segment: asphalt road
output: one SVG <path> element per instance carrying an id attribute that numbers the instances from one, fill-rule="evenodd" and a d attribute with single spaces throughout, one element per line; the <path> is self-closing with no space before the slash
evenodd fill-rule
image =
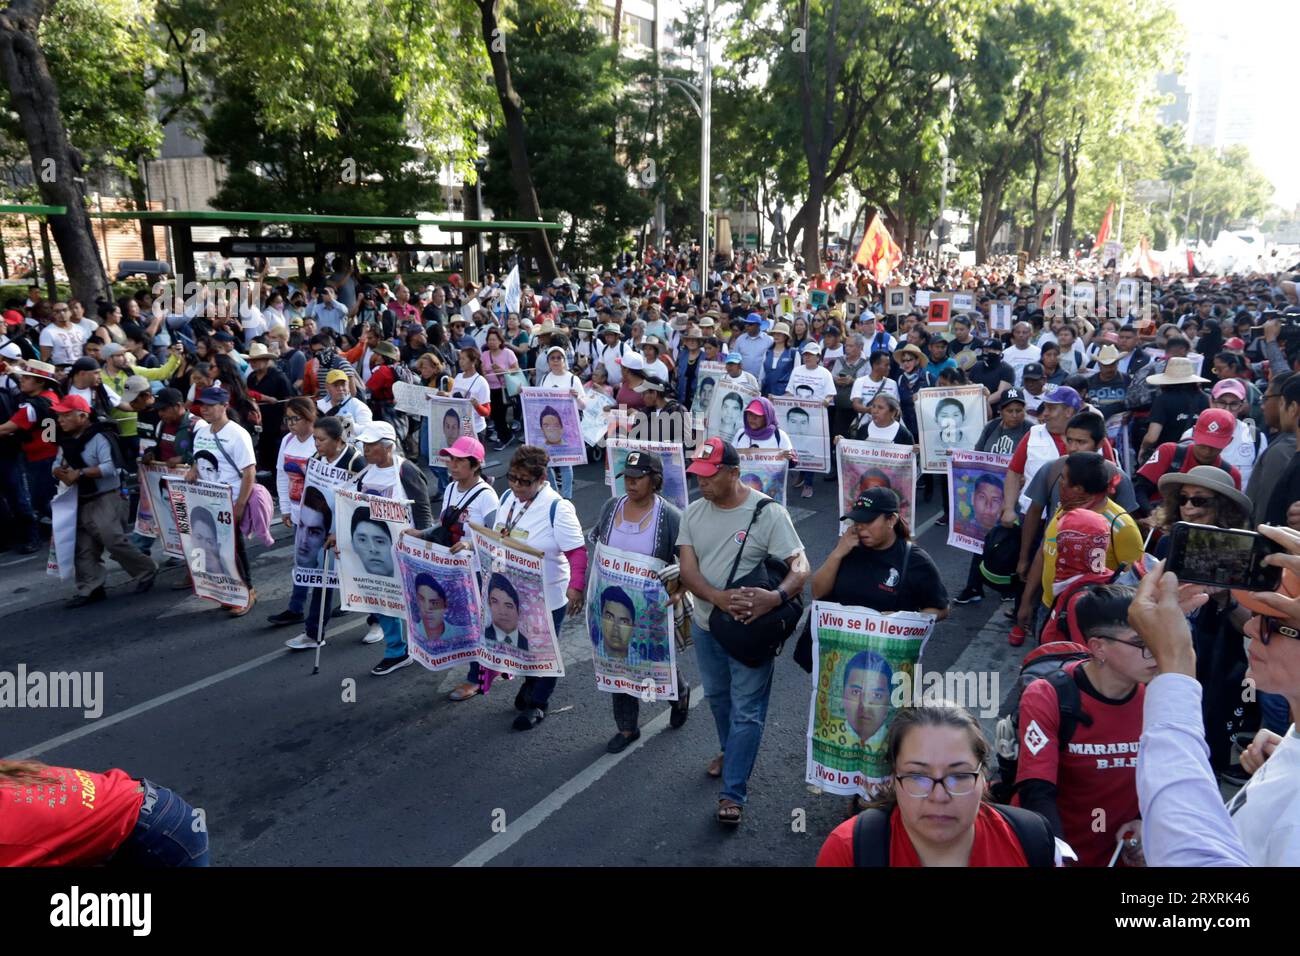
<path id="1" fill-rule="evenodd" d="M 251 551 L 259 606 L 238 621 L 187 593 L 168 589 L 184 571 L 171 570 L 142 598 L 121 586 L 125 574 L 114 566 L 109 601 L 78 610 L 63 609 L 72 587 L 44 575 L 44 559 L 0 554 L 0 670 L 103 672 L 103 715 L 89 720 L 79 710 L 17 709 L 0 713 L 0 754 L 95 770 L 118 767 L 173 788 L 206 814 L 214 865 L 810 865 L 827 833 L 843 818 L 848 798 L 818 792 L 804 782 L 810 678 L 785 655 L 778 661 L 768 718 L 743 825 L 734 832 L 715 823 L 717 782 L 704 774 L 718 742 L 689 649 L 682 663 L 694 688 L 692 716 L 681 730 L 667 728 L 667 704 L 642 704 L 642 739 L 615 757 L 603 749 L 615 729 L 608 696 L 594 687 L 589 645 L 573 620 L 561 635 L 566 667 L 544 722 L 527 734 L 511 730 L 516 683 L 497 683 L 489 696 L 451 704 L 445 693 L 462 679 L 463 669 L 432 673 L 414 665 L 380 679 L 369 674 L 384 648 L 362 645 L 363 616 L 350 613 L 334 621 L 318 675 L 312 675 L 312 653 L 291 653 L 282 645 L 297 629 L 268 627 L 265 617 L 284 608 L 290 589 L 291 548 L 281 528 L 276 547 Z M 1010 690 L 1018 655 L 1006 645 L 1001 607 L 991 590 L 981 604 L 955 608 L 928 643 L 921 666 L 998 675 L 1001 697 Z M 791 498 L 791 512 L 815 569 L 830 551 L 838 535 L 834 485 L 817 478 L 813 499 Z M 938 502 L 918 505 L 919 543 L 935 558 L 952 596 L 964 585 L 969 556 L 945 545 L 946 528 L 934 526 Z M 585 527 L 593 522 L 607 493 L 599 466 L 578 469 L 574 501 Z M 508 453 L 490 453 L 487 472 L 501 478 Z M 355 702 L 345 701 L 347 682 L 355 682 Z"/>

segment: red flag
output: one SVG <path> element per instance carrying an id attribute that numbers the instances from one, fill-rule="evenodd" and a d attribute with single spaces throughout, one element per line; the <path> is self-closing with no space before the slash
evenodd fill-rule
<path id="1" fill-rule="evenodd" d="M 1110 237 L 1111 225 L 1114 208 L 1113 201 L 1108 207 L 1105 214 L 1094 245 L 1092 249 L 1092 254 L 1096 254 Z"/>
<path id="2" fill-rule="evenodd" d="M 855 255 L 854 262 L 867 267 L 874 274 L 877 284 L 882 286 L 888 283 L 891 271 L 901 263 L 903 256 L 901 248 L 897 245 L 877 214 L 873 218 Z"/>
<path id="3" fill-rule="evenodd" d="M 1199 278 L 1202 274 L 1195 264 L 1195 257 L 1193 252 L 1188 245 L 1186 248 L 1187 264 L 1187 276 L 1194 278 Z"/>

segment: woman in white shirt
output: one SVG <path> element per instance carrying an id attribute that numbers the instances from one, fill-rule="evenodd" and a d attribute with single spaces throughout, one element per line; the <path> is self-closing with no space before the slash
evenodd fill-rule
<path id="1" fill-rule="evenodd" d="M 836 394 L 836 389 L 831 372 L 820 364 L 822 348 L 817 341 L 807 341 L 801 349 L 802 366 L 794 369 L 790 375 L 785 394 L 789 396 L 821 401 L 826 406 L 833 404 Z M 809 498 L 813 496 L 813 471 L 801 472 L 802 497 Z"/>
<path id="2" fill-rule="evenodd" d="M 452 382 L 450 388 L 441 393 L 453 397 L 470 399 L 473 409 L 473 428 L 475 435 L 481 438 L 486 427 L 486 417 L 490 412 L 490 388 L 487 380 L 482 373 L 481 357 L 478 349 L 474 347 L 465 347 L 460 349 L 457 359 L 460 371 Z"/>
<path id="3" fill-rule="evenodd" d="M 787 456 L 793 463 L 796 459 L 792 442 L 789 435 L 778 427 L 776 411 L 770 400 L 765 397 L 758 397 L 751 400 L 744 410 L 744 426 L 730 439 L 734 448 L 756 448 L 779 449 L 787 451 Z"/>
<path id="4" fill-rule="evenodd" d="M 915 445 L 915 438 L 901 421 L 901 404 L 891 395 L 882 392 L 867 405 L 867 412 L 856 434 L 857 440 L 867 440 L 902 445 Z"/>
<path id="5" fill-rule="evenodd" d="M 565 350 L 558 346 L 552 346 L 545 351 L 546 371 L 541 375 L 537 387 L 567 391 L 576 398 L 580 416 L 587 402 L 584 388 L 578 376 L 569 370 Z M 573 466 L 548 468 L 548 477 L 551 484 L 566 499 L 572 500 L 573 482 Z"/>
<path id="6" fill-rule="evenodd" d="M 300 507 L 305 485 L 307 462 L 318 453 L 318 447 L 314 434 L 314 427 L 317 417 L 317 408 L 309 398 L 298 396 L 287 401 L 283 422 L 288 429 L 279 446 L 276 461 L 277 502 L 282 522 L 286 527 L 295 528 L 299 522 Z M 287 611 L 269 618 L 270 622 L 277 625 L 302 622 L 305 606 L 311 590 L 305 585 L 294 584 Z"/>

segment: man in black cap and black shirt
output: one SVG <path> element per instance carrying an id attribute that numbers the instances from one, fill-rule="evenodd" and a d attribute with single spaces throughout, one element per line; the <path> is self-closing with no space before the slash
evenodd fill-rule
<path id="1" fill-rule="evenodd" d="M 1004 392 L 1015 385 L 1015 370 L 1002 359 L 1003 343 L 994 336 L 981 343 L 980 359 L 969 371 L 968 375 L 972 383 L 983 385 L 989 392 L 988 400 L 991 408 L 996 407 Z"/>

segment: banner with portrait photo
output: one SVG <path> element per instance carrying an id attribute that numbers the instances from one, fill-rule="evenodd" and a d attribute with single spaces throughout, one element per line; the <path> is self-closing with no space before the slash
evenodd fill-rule
<path id="1" fill-rule="evenodd" d="M 398 617 L 404 616 L 406 607 L 401 580 L 397 572 L 395 546 L 404 528 L 412 526 L 408 502 L 366 494 L 350 489 L 338 488 L 335 492 L 335 532 L 338 550 L 338 580 L 342 609 Z"/>
<path id="2" fill-rule="evenodd" d="M 524 387 L 520 393 L 526 443 L 547 450 L 550 467 L 581 465 L 587 464 L 586 444 L 582 432 L 580 414 L 576 398 L 563 389 Z"/>
<path id="3" fill-rule="evenodd" d="M 249 589 L 239 572 L 236 556 L 236 527 L 232 489 L 227 484 L 173 480 L 167 483 L 171 507 L 190 574 L 194 595 L 229 606 L 242 607 L 248 605 Z"/>
<path id="4" fill-rule="evenodd" d="M 597 544 L 591 563 L 586 599 L 587 632 L 591 640 L 596 683 L 598 690 L 663 700 L 677 700 L 674 617 L 671 601 L 657 573 L 665 566 L 662 560 Z"/>
<path id="5" fill-rule="evenodd" d="M 701 358 L 696 371 L 695 388 L 691 404 L 692 412 L 697 422 L 705 424 L 717 383 L 724 380 L 727 376 L 725 363 L 708 361 Z"/>
<path id="6" fill-rule="evenodd" d="M 789 435 L 797 457 L 797 471 L 829 473 L 831 469 L 831 447 L 829 431 L 828 410 L 824 402 L 818 399 L 789 396 L 775 396 L 770 399 L 777 414 L 777 425 Z"/>
<path id="7" fill-rule="evenodd" d="M 526 676 L 564 676 L 564 668 L 551 613 L 546 606 L 546 574 L 543 553 L 471 522 L 474 553 L 481 571 L 482 588 L 480 601 L 483 639 L 478 658 L 479 662 L 495 671 Z"/>
<path id="8" fill-rule="evenodd" d="M 729 443 L 734 443 L 735 436 L 744 427 L 744 409 L 752 399 L 758 397 L 760 390 L 744 381 L 723 376 L 715 385 L 705 421 L 706 438 L 720 437 Z"/>
<path id="9" fill-rule="evenodd" d="M 754 448 L 736 448 L 740 461 L 740 479 L 742 483 L 769 496 L 784 506 L 786 502 L 786 489 L 789 470 L 789 461 L 786 450 L 778 449 Z"/>
<path id="10" fill-rule="evenodd" d="M 899 495 L 901 503 L 901 514 L 911 528 L 915 528 L 915 509 L 916 459 L 911 447 L 873 441 L 843 439 L 836 444 L 840 514 L 847 514 L 856 498 L 863 492 L 874 487 L 888 487 Z M 848 522 L 841 522 L 841 530 L 847 530 Z"/>
<path id="11" fill-rule="evenodd" d="M 188 470 L 185 466 L 170 466 L 158 463 L 148 464 L 141 463 L 138 470 L 139 492 L 139 502 L 134 530 L 143 537 L 162 538 L 164 554 L 173 557 L 184 556 L 171 507 L 167 484 L 171 480 L 183 480 Z"/>
<path id="12" fill-rule="evenodd" d="M 898 704 L 910 704 L 914 699 L 912 685 L 926 641 L 933 631 L 934 617 L 913 612 L 885 614 L 864 608 L 819 601 L 812 604 L 809 625 L 813 640 L 813 674 L 807 734 L 806 782 L 833 794 L 875 796 L 893 773 L 885 750 L 890 725 Z"/>
<path id="13" fill-rule="evenodd" d="M 463 436 L 474 437 L 472 404 L 469 399 L 444 396 L 430 396 L 427 401 L 427 416 L 424 423 L 428 431 L 428 446 L 431 465 L 446 465 L 439 453 Z"/>
<path id="14" fill-rule="evenodd" d="M 953 451 L 948 461 L 949 529 L 947 542 L 949 546 L 983 555 L 985 535 L 999 523 L 1004 503 L 1004 485 L 1010 456 L 992 453 L 958 450 Z"/>
<path id="15" fill-rule="evenodd" d="M 331 559 L 328 573 L 324 571 L 325 557 L 325 542 L 330 533 L 335 533 L 335 492 L 342 488 L 354 488 L 357 475 L 347 469 L 333 466 L 319 458 L 310 458 L 307 463 L 303 494 L 299 506 L 298 520 L 294 528 L 294 563 L 292 569 L 292 581 L 295 586 L 338 588 L 338 562 Z"/>
<path id="16" fill-rule="evenodd" d="M 923 472 L 943 474 L 947 472 L 947 460 L 953 449 L 973 451 L 986 420 L 987 405 L 983 385 L 967 385 L 920 389 L 916 395 L 916 412 L 920 433 L 919 440 Z"/>
<path id="17" fill-rule="evenodd" d="M 689 503 L 689 498 L 683 446 L 675 443 L 644 441 L 628 439 L 610 439 L 606 445 L 606 483 L 610 486 L 612 496 L 616 498 L 625 494 L 624 482 L 620 476 L 629 454 L 634 451 L 641 451 L 656 455 L 661 460 L 663 467 L 663 487 L 659 492 L 669 501 L 684 511 Z"/>
<path id="18" fill-rule="evenodd" d="M 410 536 L 399 536 L 396 546 L 397 565 L 404 597 L 409 651 L 414 659 L 429 670 L 443 670 L 461 662 L 477 660 L 483 643 L 480 598 L 475 571 L 473 552 L 468 550 L 452 553 L 448 548 Z"/>
<path id="19" fill-rule="evenodd" d="M 52 538 L 47 560 L 46 574 L 68 581 L 74 577 L 76 541 L 78 516 L 78 493 L 76 484 L 67 485 L 60 482 L 57 490 L 50 503 L 52 523 Z"/>

